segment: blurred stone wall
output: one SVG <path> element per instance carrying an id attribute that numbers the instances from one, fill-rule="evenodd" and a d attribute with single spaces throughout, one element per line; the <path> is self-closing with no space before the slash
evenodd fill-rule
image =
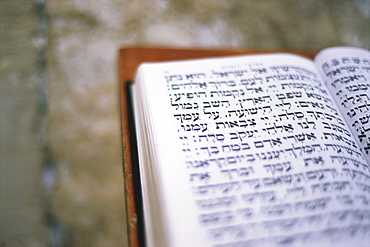
<path id="1" fill-rule="evenodd" d="M 251 0 L 191 0 L 187 1 L 169 0 L 72 0 L 68 1 L 46 0 L 0 0 L 1 35 L 0 134 L 0 181 L 1 185 L 0 204 L 0 245 L 15 243 L 57 246 L 123 246 L 127 244 L 120 135 L 117 60 L 119 47 L 134 45 L 217 48 L 256 49 L 283 49 L 316 50 L 335 45 L 348 45 L 370 49 L 370 0 L 337 1 Z"/>
<path id="2" fill-rule="evenodd" d="M 40 78 L 39 55 L 44 46 L 39 36 L 38 18 L 33 1 L 22 0 L 17 1 L 9 0 L 1 0 L 0 5 L 0 110 L 0 246 L 42 246 L 46 243 L 43 224 L 43 196 L 41 192 L 42 154 L 42 144 L 43 114 L 40 110 L 39 99 Z"/>

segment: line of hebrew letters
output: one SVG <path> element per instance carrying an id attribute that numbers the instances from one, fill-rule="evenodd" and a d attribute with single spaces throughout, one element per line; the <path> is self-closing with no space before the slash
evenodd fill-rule
<path id="1" fill-rule="evenodd" d="M 246 131 L 230 132 L 228 134 L 218 133 L 214 133 L 202 134 L 195 136 L 194 134 L 192 142 L 203 142 L 208 143 L 206 142 L 211 142 L 216 143 L 214 142 L 219 142 L 223 143 L 226 138 L 226 141 L 233 140 L 238 140 L 242 141 L 249 138 L 253 138 L 256 133 L 259 131 L 255 130 L 249 131 L 250 130 Z M 190 140 L 187 136 L 180 136 L 179 138 L 185 142 Z"/>
<path id="2" fill-rule="evenodd" d="M 298 91 L 294 92 L 295 91 L 291 92 L 281 93 L 275 94 L 278 99 L 280 100 L 287 99 L 302 98 L 302 92 Z"/>
<path id="3" fill-rule="evenodd" d="M 360 72 L 361 70 L 359 66 L 341 66 L 343 67 L 336 68 L 327 72 L 326 75 L 328 77 L 333 78 L 331 77 L 339 75 L 341 74 L 345 74 L 345 75 L 352 72 L 352 73 L 356 72 Z"/>
<path id="4" fill-rule="evenodd" d="M 249 144 L 247 143 L 241 143 L 240 145 L 238 144 L 230 144 L 222 145 L 222 151 L 225 152 L 230 152 L 235 151 L 233 152 L 238 152 L 242 150 L 249 150 L 250 148 Z"/>
<path id="5" fill-rule="evenodd" d="M 324 104 L 320 103 L 320 102 L 304 101 L 297 101 L 299 102 L 295 102 L 299 107 L 306 108 L 304 107 L 314 108 L 325 109 L 325 108 Z"/>
<path id="6" fill-rule="evenodd" d="M 300 129 L 310 129 L 315 130 L 316 128 L 316 123 L 313 121 L 308 121 L 307 117 L 306 119 L 305 117 L 305 121 L 299 122 L 297 122 L 298 126 L 302 128 Z"/>
<path id="7" fill-rule="evenodd" d="M 306 112 L 304 111 L 294 111 L 296 112 L 284 110 L 285 112 L 286 113 L 278 114 L 277 117 L 279 117 L 279 120 L 291 120 L 289 119 L 296 120 L 300 120 L 304 118 Z M 275 114 L 274 117 L 276 118 Z"/>
<path id="8" fill-rule="evenodd" d="M 346 92 L 352 93 L 353 92 L 364 91 L 366 93 L 369 89 L 370 91 L 370 84 L 353 84 L 355 85 L 350 85 L 345 87 L 344 89 L 348 90 Z M 343 93 L 344 93 L 341 88 L 340 90 L 337 91 L 337 95 L 339 95 Z"/>
<path id="9" fill-rule="evenodd" d="M 282 66 L 270 66 L 269 68 L 258 66 L 254 66 L 250 65 L 248 69 L 245 68 L 241 69 L 237 69 L 222 71 L 217 71 L 214 69 L 211 70 L 211 76 L 213 75 L 217 77 L 223 77 L 221 78 L 228 77 L 233 77 L 235 78 L 242 77 L 249 74 L 249 73 L 254 74 L 267 74 L 272 72 L 274 74 L 287 74 L 287 72 L 292 71 L 296 72 L 299 75 L 304 75 L 316 78 L 317 76 L 316 74 L 309 70 L 299 66 L 286 65 Z"/>
<path id="10" fill-rule="evenodd" d="M 347 102 L 348 102 L 353 105 L 361 104 L 366 102 L 369 101 L 370 98 L 369 97 L 367 94 L 356 94 L 358 95 L 353 95 L 349 97 L 346 94 L 344 97 L 345 99 L 341 102 L 341 106 L 342 104 L 344 108 L 347 108 Z"/>
<path id="11" fill-rule="evenodd" d="M 207 83 L 205 82 L 185 82 L 187 83 L 183 83 L 171 84 L 171 89 L 174 90 L 178 90 L 195 89 L 206 89 L 207 87 Z"/>
<path id="12" fill-rule="evenodd" d="M 247 166 L 249 167 L 244 167 L 229 169 L 223 169 L 222 168 L 221 173 L 226 175 L 230 180 L 232 180 L 236 178 L 240 178 L 249 176 L 249 175 L 254 173 L 255 172 L 253 167 L 251 166 Z"/>
<path id="13" fill-rule="evenodd" d="M 213 87 L 217 89 L 220 87 L 224 87 L 222 86 L 229 87 L 235 87 L 236 85 L 235 81 L 231 80 L 227 80 L 229 81 L 211 81 L 207 83 L 211 86 L 209 87 Z"/>
<path id="14" fill-rule="evenodd" d="M 266 221 L 258 223 L 236 224 L 223 226 L 217 225 L 207 230 L 207 235 L 216 241 L 223 241 L 230 238 L 236 243 L 215 245 L 217 247 L 246 246 L 270 246 L 278 243 L 282 244 L 297 243 L 311 243 L 320 239 L 320 241 L 331 241 L 339 236 L 343 239 L 350 239 L 354 236 L 362 236 L 365 240 L 370 234 L 370 226 L 367 225 L 367 220 L 369 216 L 369 212 L 365 210 L 347 210 L 342 212 L 322 213 L 311 214 L 308 216 L 291 218 L 292 217 Z M 255 218 L 256 213 L 250 207 L 239 213 L 245 213 L 248 218 Z M 315 235 L 310 232 L 306 233 L 302 233 L 302 229 L 315 229 Z M 325 227 L 328 222 L 334 222 L 335 227 L 331 227 L 329 230 Z M 345 220 L 356 223 L 348 225 L 341 224 Z M 254 232 L 259 232 L 259 237 L 255 239 L 255 234 L 250 234 Z M 274 237 L 270 238 L 273 233 Z"/>
<path id="15" fill-rule="evenodd" d="M 165 76 L 166 82 L 168 83 L 174 81 L 179 81 L 183 80 L 183 76 L 181 75 L 168 75 L 170 76 Z"/>
<path id="16" fill-rule="evenodd" d="M 212 144 L 212 146 L 201 146 L 199 149 L 203 151 L 209 157 L 214 156 L 220 153 L 228 153 L 232 152 L 237 154 L 242 153 L 246 153 L 243 151 L 250 150 L 252 146 L 252 148 L 256 149 L 275 148 L 285 144 L 285 143 L 292 144 L 293 148 L 289 148 L 277 150 L 273 150 L 269 152 L 283 153 L 292 152 L 297 157 L 297 153 L 294 152 L 300 150 L 300 153 L 307 153 L 318 152 L 322 150 L 320 144 L 316 144 L 299 146 L 294 146 L 290 140 L 293 139 L 295 143 L 304 143 L 307 141 L 313 141 L 317 139 L 314 133 L 303 133 L 301 134 L 296 134 L 284 136 L 281 138 L 272 138 L 260 140 L 256 140 L 251 142 L 239 143 L 226 143 L 219 145 Z M 259 155 L 259 152 L 256 152 L 255 155 Z"/>
<path id="17" fill-rule="evenodd" d="M 326 95 L 328 94 L 325 89 L 322 88 L 318 86 L 306 83 L 296 82 L 290 82 L 288 83 L 281 83 L 281 90 L 295 90 L 302 89 L 304 90 L 306 94 L 314 92 L 318 92 L 321 94 Z"/>
<path id="18" fill-rule="evenodd" d="M 331 103 L 333 105 L 334 103 L 328 98 L 320 94 L 315 93 L 311 92 L 306 92 L 307 97 L 310 98 L 311 98 L 321 101 L 321 100 L 325 102 L 326 103 Z"/>
<path id="19" fill-rule="evenodd" d="M 225 135 L 221 133 L 216 134 L 212 133 L 211 134 L 203 135 L 198 135 L 198 141 L 201 142 L 202 142 L 202 140 L 206 142 L 207 142 L 212 139 L 212 142 L 223 142 L 225 139 Z"/>
<path id="20" fill-rule="evenodd" d="M 328 168 L 326 169 L 322 169 L 303 172 L 281 175 L 277 176 L 260 178 L 252 179 L 246 179 L 239 181 L 233 181 L 221 183 L 208 184 L 196 186 L 193 186 L 194 193 L 201 195 L 208 195 L 213 194 L 222 195 L 232 193 L 236 191 L 241 190 L 245 186 L 248 188 L 256 189 L 261 187 L 265 188 L 269 188 L 278 187 L 282 185 L 294 185 L 305 184 L 310 181 L 313 182 L 322 182 L 327 179 L 331 180 L 334 178 L 338 177 L 338 172 L 333 168 Z M 343 172 L 344 171 L 354 180 L 366 181 L 370 180 L 370 176 L 355 170 L 347 169 L 343 168 Z"/>
<path id="21" fill-rule="evenodd" d="M 204 208 L 212 208 L 210 209 L 221 207 L 228 207 L 235 203 L 237 199 L 237 197 L 235 196 L 224 196 L 220 197 L 216 197 L 207 199 L 200 199 L 196 201 L 196 203 L 199 207 Z"/>
<path id="22" fill-rule="evenodd" d="M 365 115 L 364 116 L 359 118 L 359 119 L 354 121 L 352 125 L 352 127 L 355 127 L 359 125 L 361 126 L 362 125 L 368 124 L 370 121 L 370 113 Z"/>
<path id="23" fill-rule="evenodd" d="M 264 214 L 273 215 L 278 215 L 291 213 L 297 211 L 305 210 L 312 212 L 318 211 L 326 209 L 331 202 L 332 198 L 327 196 L 326 197 L 322 197 L 304 201 L 299 201 L 294 203 L 290 203 L 273 205 L 267 205 L 260 208 L 260 213 Z M 357 203 L 365 205 L 369 205 L 369 200 L 364 196 L 354 195 L 350 195 L 339 195 L 335 198 L 340 204 L 347 205 L 353 205 Z M 358 217 L 357 211 L 352 217 Z M 369 212 L 364 213 L 370 216 Z M 343 212 L 341 212 L 342 215 L 347 211 Z M 362 217 L 364 216 L 359 216 Z"/>
<path id="24" fill-rule="evenodd" d="M 337 140 L 341 142 L 343 142 L 350 146 L 357 148 L 357 147 L 356 143 L 352 140 L 345 137 L 344 136 L 333 133 L 331 133 L 323 132 L 323 135 L 324 139 L 329 139 L 329 137 L 333 140 Z"/>
<path id="25" fill-rule="evenodd" d="M 365 66 L 368 66 L 370 65 L 370 60 L 365 58 L 354 57 L 350 58 L 346 57 L 344 57 L 340 58 L 333 59 L 330 61 L 324 62 L 321 66 L 323 70 L 325 73 L 329 73 L 329 70 L 335 67 L 334 70 L 337 70 L 336 66 L 342 66 L 339 70 L 340 70 L 344 67 L 346 67 L 347 73 L 352 72 L 354 72 L 359 69 L 359 67 L 355 65 L 363 65 L 364 67 L 362 68 L 366 68 Z M 345 65 L 347 64 L 355 64 L 353 65 Z M 348 68 L 348 67 L 354 67 L 349 69 Z"/>
<path id="26" fill-rule="evenodd" d="M 264 81 L 268 83 L 272 81 L 274 82 L 289 81 L 303 81 L 313 83 L 321 83 L 316 78 L 309 76 L 302 75 L 296 74 L 285 74 L 281 75 L 272 75 L 264 77 L 265 80 Z"/>
<path id="27" fill-rule="evenodd" d="M 312 212 L 324 210 L 328 207 L 328 205 L 331 201 L 331 197 L 325 196 L 327 197 L 323 197 L 305 201 L 300 201 L 293 203 L 287 203 L 283 204 L 271 205 L 262 206 L 260 209 L 260 213 L 262 214 L 266 214 L 270 216 L 276 216 L 285 215 L 290 213 L 299 212 L 303 210 Z"/>
<path id="28" fill-rule="evenodd" d="M 370 167 L 366 164 L 362 162 L 357 160 L 357 159 L 350 158 L 345 156 L 331 155 L 330 157 L 333 162 L 337 162 L 342 165 L 345 166 L 351 164 L 355 167 L 360 167 L 364 170 L 370 171 Z"/>
<path id="29" fill-rule="evenodd" d="M 244 88 L 248 88 L 252 86 L 257 86 L 263 84 L 263 79 L 260 77 L 254 77 L 252 78 L 248 78 L 240 79 L 240 84 L 244 86 L 246 87 Z"/>
<path id="30" fill-rule="evenodd" d="M 348 181 L 336 181 L 332 182 L 322 182 L 310 185 L 312 193 L 313 194 L 319 194 L 335 192 L 348 192 L 352 191 L 352 186 L 350 182 Z"/>
<path id="31" fill-rule="evenodd" d="M 187 114 L 174 114 L 174 118 L 175 116 L 178 121 L 179 119 L 182 124 L 183 122 L 184 121 L 194 121 L 194 122 L 198 120 L 200 120 L 200 118 L 199 113 L 189 113 Z"/>
<path id="32" fill-rule="evenodd" d="M 365 102 L 365 103 L 358 106 L 352 108 L 348 111 L 346 115 L 351 118 L 354 118 L 356 116 L 360 116 L 367 113 L 368 112 L 370 112 L 370 102 Z"/>
<path id="33" fill-rule="evenodd" d="M 282 66 L 272 66 L 269 68 L 278 74 L 285 72 L 287 72 L 291 69 L 296 71 L 297 73 L 301 75 L 304 74 L 313 78 L 317 78 L 318 77 L 317 74 L 310 70 L 300 66 L 289 65 L 286 65 Z"/>
<path id="34" fill-rule="evenodd" d="M 257 160 L 257 161 L 261 161 L 280 160 L 280 156 L 286 156 L 294 158 L 300 157 L 304 154 L 312 154 L 319 153 L 324 151 L 320 144 L 310 144 L 312 145 L 294 146 L 293 144 L 291 148 L 278 149 L 269 151 L 249 153 L 242 153 L 240 154 L 217 157 L 217 155 L 217 154 L 222 153 L 217 146 L 206 147 L 200 148 L 207 156 L 202 160 L 192 160 L 186 161 L 189 167 L 197 168 L 201 168 L 211 166 L 216 166 L 220 168 L 226 167 L 230 165 L 253 163 Z M 257 148 L 262 145 L 264 145 L 263 142 L 259 141 L 254 143 Z M 346 150 L 351 153 L 351 155 L 355 152 L 353 149 L 347 148 Z M 335 149 L 340 147 L 344 148 L 342 145 L 330 146 Z M 247 150 L 249 149 L 247 145 L 244 145 L 244 149 Z M 223 150 L 228 150 L 225 145 Z M 215 158 L 208 158 L 212 156 L 216 156 Z M 362 155 L 359 152 L 354 154 Z M 274 144 L 269 143 L 269 146 Z"/>
<path id="35" fill-rule="evenodd" d="M 266 172 L 271 173 L 271 175 L 279 174 L 284 173 L 286 173 L 292 170 L 293 169 L 290 161 L 286 161 L 288 162 L 274 163 L 270 163 L 262 166 L 265 168 Z"/>
<path id="36" fill-rule="evenodd" d="M 248 93 L 252 94 L 250 95 L 254 94 L 257 94 L 265 92 L 265 90 L 261 87 L 248 87 L 250 86 L 246 87 L 247 94 Z"/>
<path id="37" fill-rule="evenodd" d="M 356 150 L 357 149 L 349 148 L 351 147 L 335 144 L 325 143 L 327 144 L 324 144 L 326 148 L 324 149 L 328 150 L 332 150 L 336 152 L 337 153 L 343 153 L 341 152 L 348 154 L 352 156 L 352 155 L 356 155 L 356 157 L 363 157 L 362 153 Z"/>
<path id="38" fill-rule="evenodd" d="M 245 103 L 245 104 L 249 105 L 250 101 L 254 105 L 266 103 L 272 102 L 270 101 L 272 100 L 270 95 L 265 95 L 263 96 L 255 97 L 243 99 L 240 99 L 238 100 L 241 107 L 243 108 L 243 104 Z"/>
<path id="39" fill-rule="evenodd" d="M 177 108 L 175 110 L 181 109 L 185 110 L 183 109 L 190 110 L 199 109 L 199 106 L 197 102 L 191 103 L 175 103 L 171 102 L 171 105 Z"/>
<path id="40" fill-rule="evenodd" d="M 362 191 L 370 195 L 370 186 L 369 184 L 365 184 L 357 181 L 355 183 L 356 187 L 360 189 Z"/>
<path id="41" fill-rule="evenodd" d="M 218 119 L 220 116 L 220 112 L 218 111 L 209 112 L 204 109 L 203 110 L 204 114 L 208 116 L 208 118 L 212 118 L 214 120 Z"/>
<path id="42" fill-rule="evenodd" d="M 191 124 L 181 125 L 182 130 L 186 132 L 189 131 L 194 131 L 198 132 L 199 131 L 203 132 L 207 131 L 208 125 L 207 127 L 207 123 L 202 123 L 198 124 Z"/>
<path id="43" fill-rule="evenodd" d="M 236 78 L 244 76 L 244 75 L 249 73 L 248 72 L 246 69 L 240 69 L 240 70 L 222 71 L 217 71 L 213 70 L 211 71 L 212 75 L 216 76 L 217 78 L 222 77 L 220 78 L 231 77 L 229 76 Z"/>
<path id="44" fill-rule="evenodd" d="M 367 174 L 362 171 L 360 171 L 352 169 L 346 168 L 342 168 L 342 171 L 349 177 L 353 180 L 359 181 L 363 182 L 368 183 L 370 182 L 370 174 L 369 176 L 367 172 Z"/>
<path id="45" fill-rule="evenodd" d="M 363 125 L 365 126 L 361 126 L 357 128 L 356 127 L 356 131 L 361 135 L 358 136 L 360 140 L 360 142 L 362 142 L 362 138 L 364 138 L 367 142 L 370 137 L 370 125 L 365 125 L 367 126 Z"/>
<path id="46" fill-rule="evenodd" d="M 207 172 L 203 172 L 205 173 L 191 173 L 190 176 L 190 181 L 194 181 L 196 180 L 201 181 L 207 183 L 211 177 L 209 173 Z"/>
<path id="47" fill-rule="evenodd" d="M 232 98 L 242 97 L 246 94 L 245 93 L 243 89 L 237 89 L 239 90 L 233 89 L 235 90 L 231 90 L 215 91 L 210 91 L 210 97 L 234 97 Z"/>
<path id="48" fill-rule="evenodd" d="M 330 129 L 336 132 L 338 132 L 342 134 L 345 134 L 347 136 L 351 136 L 350 132 L 346 129 L 341 126 L 337 125 L 336 124 L 323 121 L 322 120 L 323 127 L 326 129 Z"/>
<path id="49" fill-rule="evenodd" d="M 271 106 L 267 105 L 269 106 L 257 107 L 243 109 L 229 110 L 228 111 L 230 117 L 232 117 L 234 113 L 235 115 L 236 116 L 240 118 L 246 115 L 256 115 L 261 114 L 266 115 L 264 114 L 272 112 L 272 110 Z"/>
<path id="50" fill-rule="evenodd" d="M 317 156 L 319 157 L 305 158 L 304 160 L 305 166 L 317 165 L 321 165 L 321 166 L 325 164 L 325 162 L 322 157 L 323 156 Z"/>
<path id="51" fill-rule="evenodd" d="M 280 107 L 285 110 L 287 109 L 290 110 L 292 106 L 292 104 L 288 102 L 283 102 L 282 100 L 282 103 L 276 104 L 274 105 L 279 108 L 280 108 Z"/>
<path id="52" fill-rule="evenodd" d="M 241 185 L 239 181 L 232 181 L 234 182 L 230 182 L 211 184 L 197 186 L 193 186 L 193 189 L 194 193 L 202 195 L 219 194 L 223 195 L 224 194 L 228 194 L 240 189 L 241 187 Z"/>
<path id="53" fill-rule="evenodd" d="M 271 190 L 267 191 L 263 191 L 257 192 L 245 193 L 241 194 L 241 197 L 243 201 L 249 204 L 258 203 L 268 203 L 276 201 L 277 197 L 275 192 L 274 190 Z"/>
<path id="54" fill-rule="evenodd" d="M 324 119 L 331 120 L 335 119 L 339 124 L 344 126 L 345 125 L 343 120 L 340 118 L 331 114 L 323 112 L 317 111 L 308 111 L 306 112 L 310 114 L 309 115 L 314 117 L 316 119 L 314 120 L 320 119 Z"/>
<path id="55" fill-rule="evenodd" d="M 216 107 L 214 108 L 223 107 L 227 108 L 231 105 L 230 104 L 229 100 L 226 100 L 222 101 L 203 101 L 202 106 L 203 108 L 207 108 Z"/>
<path id="56" fill-rule="evenodd" d="M 272 186 L 274 186 L 286 184 L 298 184 L 302 183 L 306 184 L 309 181 L 319 181 L 324 180 L 327 178 L 325 177 L 336 178 L 338 175 L 336 169 L 332 168 L 329 168 L 325 169 L 320 169 L 309 171 L 297 173 L 288 174 L 277 176 L 270 177 L 266 177 L 261 179 L 261 186 L 267 187 Z M 247 181 L 248 180 L 244 180 L 243 182 Z"/>
<path id="57" fill-rule="evenodd" d="M 285 132 L 292 133 L 294 129 L 293 125 L 291 124 L 283 125 L 285 124 L 280 125 L 276 125 L 276 123 L 273 123 L 273 126 L 265 128 L 262 128 L 262 131 L 264 131 L 268 133 L 269 134 L 273 134 Z"/>
<path id="58" fill-rule="evenodd" d="M 233 221 L 235 216 L 231 213 L 233 212 L 229 210 L 227 211 L 216 212 L 208 213 L 203 213 L 199 215 L 199 220 L 201 224 L 223 224 L 228 223 Z"/>
<path id="59" fill-rule="evenodd" d="M 359 195 L 355 194 L 356 195 L 347 194 L 345 195 L 337 195 L 336 198 L 338 200 L 343 204 L 347 205 L 352 206 L 356 204 L 361 204 L 365 206 L 368 206 L 370 202 L 369 198 L 363 195 Z"/>
<path id="60" fill-rule="evenodd" d="M 363 149 L 366 155 L 369 155 L 370 153 L 370 138 L 368 138 L 368 143 L 367 141 L 366 146 L 363 147 Z"/>
<path id="61" fill-rule="evenodd" d="M 182 100 L 180 99 L 184 96 L 183 100 L 189 100 L 195 98 L 202 98 L 202 97 L 206 98 L 207 96 L 206 92 L 198 91 L 200 92 L 192 92 L 182 93 L 178 93 L 170 94 L 171 99 L 172 99 L 172 95 L 174 96 L 174 100 L 177 101 Z"/>
<path id="62" fill-rule="evenodd" d="M 224 121 L 216 122 L 216 129 L 224 128 L 238 128 L 236 127 L 244 128 L 250 126 L 255 126 L 256 124 L 255 119 L 245 119 L 247 120 L 242 120 L 228 121 Z"/>
<path id="63" fill-rule="evenodd" d="M 258 133 L 258 130 L 254 129 L 255 130 L 249 130 L 234 132 L 229 132 L 229 134 L 230 140 L 234 140 L 238 139 L 243 142 L 244 138 L 251 138 L 255 137 L 255 134 Z"/>

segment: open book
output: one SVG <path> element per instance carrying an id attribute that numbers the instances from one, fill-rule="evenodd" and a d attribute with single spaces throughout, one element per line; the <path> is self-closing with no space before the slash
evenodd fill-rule
<path id="1" fill-rule="evenodd" d="M 370 246 L 370 52 L 364 49 L 339 47 L 321 51 L 313 61 L 296 55 L 284 54 L 254 55 L 143 64 L 139 67 L 132 92 L 136 128 L 144 214 L 146 245 L 154 246 Z"/>

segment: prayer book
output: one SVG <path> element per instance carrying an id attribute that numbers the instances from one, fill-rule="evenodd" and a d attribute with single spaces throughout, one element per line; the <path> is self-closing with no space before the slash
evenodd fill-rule
<path id="1" fill-rule="evenodd" d="M 135 215 L 142 225 L 139 241 L 146 246 L 364 246 L 370 246 L 370 52 L 364 49 L 349 47 L 332 47 L 320 51 L 311 59 L 297 54 L 281 53 L 221 56 L 217 57 L 174 61 L 143 63 L 138 67 L 134 81 L 127 89 L 130 127 L 130 162 L 136 171 L 130 176 L 136 176 L 135 208 L 138 204 L 142 208 Z"/>

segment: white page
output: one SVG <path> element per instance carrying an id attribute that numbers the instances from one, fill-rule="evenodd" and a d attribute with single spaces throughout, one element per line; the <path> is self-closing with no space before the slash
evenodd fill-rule
<path id="1" fill-rule="evenodd" d="M 311 61 L 288 55 L 267 55 L 215 60 L 211 59 L 198 62 L 179 62 L 143 65 L 140 69 L 141 83 L 145 83 L 147 120 L 151 122 L 156 163 L 143 165 L 155 165 L 158 187 L 163 193 L 159 201 L 163 202 L 164 221 L 169 235 L 169 246 L 219 246 L 250 245 L 257 246 L 287 244 L 293 246 L 317 244 L 334 245 L 350 243 L 361 243 L 369 237 L 369 218 L 357 219 L 355 214 L 369 214 L 368 195 L 362 191 L 370 177 L 364 156 L 355 148 L 356 144 L 332 98 L 325 89 Z M 347 219 L 341 221 L 344 213 Z"/>
<path id="2" fill-rule="evenodd" d="M 322 51 L 316 56 L 315 63 L 320 74 L 325 82 L 343 114 L 348 124 L 369 164 L 370 164 L 370 52 L 364 49 L 349 47 L 333 47 Z"/>

